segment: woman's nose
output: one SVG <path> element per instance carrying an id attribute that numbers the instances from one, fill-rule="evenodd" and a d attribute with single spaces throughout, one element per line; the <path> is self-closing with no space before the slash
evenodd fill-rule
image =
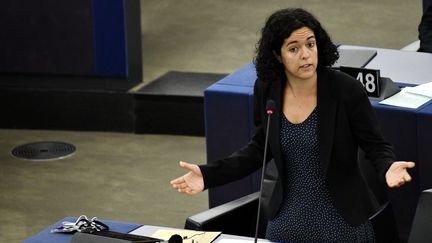
<path id="1" fill-rule="evenodd" d="M 304 59 L 308 59 L 310 56 L 310 51 L 307 47 L 303 47 L 302 49 L 302 53 L 301 58 Z"/>

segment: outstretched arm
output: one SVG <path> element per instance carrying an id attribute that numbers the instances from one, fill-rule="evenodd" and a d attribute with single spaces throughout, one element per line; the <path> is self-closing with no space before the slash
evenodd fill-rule
<path id="1" fill-rule="evenodd" d="M 179 192 L 184 193 L 190 195 L 194 195 L 204 190 L 204 183 L 203 176 L 200 169 L 197 165 L 188 163 L 186 162 L 180 161 L 180 166 L 188 170 L 188 172 L 184 175 L 175 179 L 170 182 L 173 188 L 174 188 Z"/>
<path id="2" fill-rule="evenodd" d="M 385 175 L 386 180 L 387 184 L 390 188 L 394 188 L 399 187 L 410 181 L 412 179 L 407 170 L 407 169 L 412 168 L 415 166 L 415 162 L 397 161 L 390 166 Z"/>

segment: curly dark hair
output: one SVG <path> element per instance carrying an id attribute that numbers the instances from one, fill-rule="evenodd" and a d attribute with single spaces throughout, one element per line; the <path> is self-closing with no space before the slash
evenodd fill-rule
<path id="1" fill-rule="evenodd" d="M 311 14 L 303 9 L 295 8 L 286 8 L 273 13 L 267 20 L 265 25 L 261 31 L 261 37 L 257 44 L 256 53 L 254 60 L 258 78 L 264 82 L 280 80 L 285 82 L 286 78 L 283 65 L 278 61 L 274 53 L 281 55 L 281 47 L 285 39 L 289 37 L 293 31 L 297 30 L 303 27 L 309 27 L 314 33 L 318 50 L 318 69 L 328 68 L 340 57 L 336 47 L 325 30 L 322 27 L 319 21 Z"/>

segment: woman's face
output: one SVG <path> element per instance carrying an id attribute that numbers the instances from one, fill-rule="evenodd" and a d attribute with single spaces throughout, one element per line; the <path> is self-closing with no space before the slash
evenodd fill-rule
<path id="1" fill-rule="evenodd" d="M 281 47 L 281 56 L 277 59 L 283 64 L 285 68 L 285 72 L 287 76 L 288 80 L 298 79 L 303 80 L 307 80 L 316 77 L 316 71 L 318 63 L 318 52 L 314 33 L 309 27 L 303 27 L 294 31 L 293 31 L 289 37 L 285 39 Z"/>

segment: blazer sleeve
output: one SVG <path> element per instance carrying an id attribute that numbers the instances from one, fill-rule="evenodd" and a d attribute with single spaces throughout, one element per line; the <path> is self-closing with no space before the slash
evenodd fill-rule
<path id="1" fill-rule="evenodd" d="M 348 111 L 351 129 L 355 138 L 365 153 L 367 159 L 369 159 L 379 174 L 381 180 L 385 179 L 385 174 L 392 163 L 396 160 L 393 148 L 385 139 L 382 133 L 373 108 L 364 89 L 360 83 L 355 80 L 351 88 L 351 92 L 347 92 Z"/>
<path id="2" fill-rule="evenodd" d="M 257 79 L 254 86 L 254 121 L 255 129 L 254 134 L 249 143 L 228 157 L 220 160 L 208 162 L 206 165 L 201 165 L 199 166 L 203 175 L 205 189 L 222 185 L 242 178 L 250 174 L 260 168 L 262 164 L 265 136 L 263 124 L 260 113 L 263 112 L 263 106 L 262 102 L 264 84 Z"/>

